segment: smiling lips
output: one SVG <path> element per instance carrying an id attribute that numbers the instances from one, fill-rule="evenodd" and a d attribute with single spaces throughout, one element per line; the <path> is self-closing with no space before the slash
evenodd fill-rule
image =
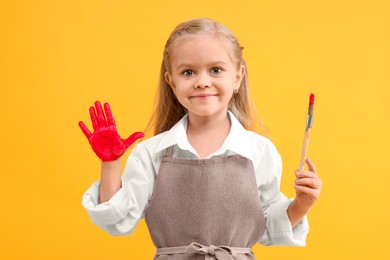
<path id="1" fill-rule="evenodd" d="M 205 93 L 203 94 L 199 94 L 191 96 L 189 97 L 192 98 L 198 98 L 202 99 L 210 97 L 216 96 L 216 94 L 211 94 Z"/>

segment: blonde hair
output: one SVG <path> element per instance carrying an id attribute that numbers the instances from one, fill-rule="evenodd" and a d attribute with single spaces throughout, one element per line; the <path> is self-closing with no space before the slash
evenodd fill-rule
<path id="1" fill-rule="evenodd" d="M 245 74 L 242 80 L 238 92 L 233 94 L 233 96 L 229 103 L 228 108 L 236 117 L 241 124 L 248 130 L 260 131 L 265 130 L 265 126 L 260 121 L 259 128 L 254 125 L 252 115 L 256 114 L 255 107 L 250 97 L 248 81 L 248 71 L 246 63 L 242 55 L 243 48 L 240 44 L 237 38 L 231 30 L 222 24 L 213 20 L 204 18 L 195 18 L 182 23 L 177 26 L 170 35 L 166 43 L 163 54 L 163 58 L 161 66 L 159 83 L 156 95 L 156 101 L 154 111 L 145 131 L 146 132 L 150 127 L 154 127 L 154 134 L 156 135 L 168 130 L 173 126 L 187 113 L 186 108 L 182 106 L 176 98 L 171 88 L 167 82 L 165 76 L 166 72 L 170 72 L 171 68 L 170 65 L 172 52 L 182 37 L 194 35 L 206 34 L 210 34 L 220 39 L 225 43 L 228 55 L 238 70 L 241 65 L 245 66 Z"/>

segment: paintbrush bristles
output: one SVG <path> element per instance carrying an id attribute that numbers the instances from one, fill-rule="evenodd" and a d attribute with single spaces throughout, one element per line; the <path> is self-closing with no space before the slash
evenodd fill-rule
<path id="1" fill-rule="evenodd" d="M 313 114 L 314 104 L 314 100 L 315 98 L 314 94 L 311 93 L 310 95 L 309 102 L 308 114 L 312 116 Z"/>
<path id="2" fill-rule="evenodd" d="M 309 102 L 309 106 L 314 104 L 314 99 L 315 97 L 313 93 L 310 94 Z"/>

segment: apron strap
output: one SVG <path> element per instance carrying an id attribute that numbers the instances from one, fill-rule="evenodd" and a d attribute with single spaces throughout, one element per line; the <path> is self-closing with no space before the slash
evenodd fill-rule
<path id="1" fill-rule="evenodd" d="M 206 255 L 206 260 L 216 259 L 219 260 L 233 260 L 237 253 L 238 254 L 252 253 L 251 248 L 227 247 L 229 246 L 213 246 L 215 245 L 205 246 L 195 242 L 194 242 L 187 246 L 171 247 L 157 248 L 156 255 L 168 255 L 177 254 L 194 253 Z"/>
<path id="2" fill-rule="evenodd" d="M 173 150 L 174 146 L 169 146 L 171 147 L 166 148 L 164 153 L 164 157 L 172 157 L 173 155 Z"/>

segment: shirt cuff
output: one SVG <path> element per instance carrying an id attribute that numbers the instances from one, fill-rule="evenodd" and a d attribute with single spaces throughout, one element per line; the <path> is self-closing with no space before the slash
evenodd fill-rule
<path id="1" fill-rule="evenodd" d="M 82 204 L 85 208 L 94 223 L 100 226 L 103 226 L 116 224 L 124 220 L 124 219 L 133 206 L 130 194 L 122 187 L 109 201 L 99 204 L 98 200 L 99 196 L 99 191 L 100 181 L 95 181 L 91 186 L 84 194 L 82 200 Z"/>
<path id="2" fill-rule="evenodd" d="M 279 202 L 272 206 L 266 217 L 266 229 L 264 233 L 259 242 L 265 245 L 296 246 L 306 246 L 306 238 L 309 230 L 308 221 L 306 216 L 292 229 L 291 223 L 289 219 L 287 214 L 287 210 L 289 206 L 293 199 Z"/>

